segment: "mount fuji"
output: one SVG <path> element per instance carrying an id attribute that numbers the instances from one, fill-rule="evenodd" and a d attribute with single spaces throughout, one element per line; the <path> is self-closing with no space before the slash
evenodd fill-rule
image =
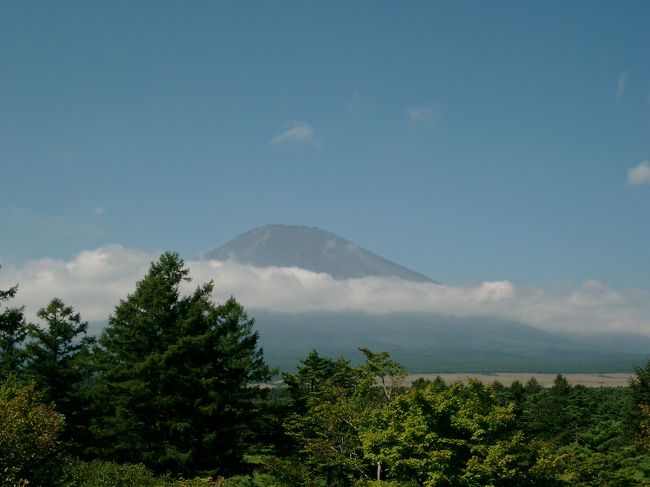
<path id="1" fill-rule="evenodd" d="M 226 260 L 235 260 L 241 263 L 262 267 L 276 266 L 283 267 L 297 267 L 320 273 L 326 273 L 337 279 L 361 278 L 370 276 L 383 277 L 396 277 L 407 281 L 436 283 L 431 278 L 390 261 L 330 232 L 314 227 L 291 225 L 267 225 L 262 227 L 252 229 L 238 236 L 224 245 L 203 254 L 203 259 Z"/>

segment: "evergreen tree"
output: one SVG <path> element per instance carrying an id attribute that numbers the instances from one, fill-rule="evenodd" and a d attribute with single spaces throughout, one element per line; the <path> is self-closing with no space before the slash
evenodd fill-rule
<path id="1" fill-rule="evenodd" d="M 65 305 L 59 298 L 53 298 L 48 306 L 37 311 L 37 316 L 45 322 L 43 327 L 33 324 L 28 325 L 28 334 L 30 339 L 25 348 L 26 363 L 25 370 L 26 375 L 33 379 L 44 392 L 44 398 L 49 403 L 54 403 L 56 410 L 64 415 L 66 422 L 63 438 L 73 442 L 73 448 L 84 442 L 87 431 L 88 421 L 87 402 L 81 394 L 83 383 L 88 381 L 90 374 L 88 359 L 90 348 L 94 342 L 94 338 L 85 336 L 89 323 L 81 321 L 80 313 L 75 313 L 72 307 Z"/>
<path id="2" fill-rule="evenodd" d="M 351 370 L 348 362 L 343 359 L 334 360 L 328 357 L 322 357 L 316 350 L 312 350 L 305 359 L 301 360 L 301 364 L 298 368 L 296 374 L 283 373 L 282 376 L 292 402 L 293 412 L 297 414 L 303 414 L 307 409 L 308 400 L 317 401 L 324 395 L 324 385 L 329 384 L 342 384 L 349 383 Z"/>
<path id="3" fill-rule="evenodd" d="M 630 400 L 624 411 L 626 431 L 630 437 L 638 437 L 640 429 L 644 429 L 643 425 L 647 423 L 650 410 L 650 360 L 643 367 L 635 366 L 635 375 L 629 380 Z"/>
<path id="4" fill-rule="evenodd" d="M 24 317 L 22 307 L 6 307 L 0 314 L 0 380 L 20 370 L 24 360 L 24 356 L 22 345 L 27 335 L 27 326 Z M 0 290 L 0 304 L 14 297 L 18 289 L 17 285 L 5 290 Z"/>
<path id="5" fill-rule="evenodd" d="M 577 426 L 573 420 L 569 410 L 570 396 L 572 389 L 569 383 L 561 374 L 555 378 L 553 387 L 547 389 L 541 388 L 536 392 L 532 392 L 527 395 L 527 399 L 523 406 L 523 421 L 527 433 L 536 438 L 553 442 L 559 445 L 565 444 L 575 439 Z"/>
<path id="6" fill-rule="evenodd" d="M 203 284 L 188 296 L 180 297 L 179 286 L 188 279 L 188 270 L 176 253 L 164 253 L 150 268 L 148 274 L 137 283 L 135 291 L 118 305 L 100 339 L 96 353 L 97 373 L 94 397 L 98 416 L 93 428 L 97 441 L 95 452 L 113 460 L 143 463 L 158 472 L 168 471 L 183 475 L 229 473 L 241 467 L 250 416 L 255 415 L 254 400 L 260 391 L 250 383 L 269 379 L 269 373 L 257 344 L 258 336 L 242 307 L 232 298 L 219 307 L 211 302 L 212 283 Z"/>
<path id="7" fill-rule="evenodd" d="M 632 399 L 636 405 L 650 405 L 650 360 L 643 366 L 645 367 L 635 366 L 635 375 L 631 378 L 629 383 Z"/>

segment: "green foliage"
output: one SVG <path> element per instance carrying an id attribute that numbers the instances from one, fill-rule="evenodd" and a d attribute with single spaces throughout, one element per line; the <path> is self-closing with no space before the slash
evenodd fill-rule
<path id="1" fill-rule="evenodd" d="M 22 344 L 27 335 L 27 325 L 24 318 L 22 307 L 6 307 L 0 314 L 0 380 L 10 375 L 20 371 L 24 358 Z M 7 290 L 0 290 L 0 304 L 14 297 L 19 287 L 16 285 Z"/>
<path id="2" fill-rule="evenodd" d="M 214 305 L 210 300 L 212 283 L 204 284 L 188 296 L 180 297 L 179 286 L 188 279 L 188 271 L 177 254 L 165 253 L 151 267 L 146 277 L 137 283 L 136 290 L 118 305 L 100 339 L 96 355 L 96 374 L 93 392 L 96 415 L 92 429 L 98 441 L 91 452 L 116 461 L 137 461 L 159 473 L 170 472 L 190 477 L 198 473 L 209 475 L 234 472 L 243 467 L 243 454 L 249 442 L 251 418 L 257 414 L 255 399 L 261 395 L 259 389 L 249 385 L 269 378 L 269 373 L 257 344 L 258 336 L 242 307 L 232 298 L 222 305 Z"/>
<path id="3" fill-rule="evenodd" d="M 650 405 L 650 361 L 648 361 L 644 367 L 635 366 L 635 374 L 630 381 L 630 385 L 629 385 L 633 401 L 636 404 Z"/>
<path id="4" fill-rule="evenodd" d="M 215 478 L 209 477 L 203 478 L 199 477 L 191 479 L 174 479 L 169 476 L 155 476 L 153 472 L 141 464 L 122 464 L 103 460 L 83 461 L 78 459 L 68 458 L 65 464 L 65 475 L 61 483 L 67 487 L 273 487 L 282 485 L 269 482 L 270 477 L 258 474 L 253 476 L 236 476 L 228 478 L 219 477 Z"/>
<path id="5" fill-rule="evenodd" d="M 58 436 L 63 424 L 63 418 L 43 402 L 43 395 L 35 386 L 34 382 L 19 384 L 15 378 L 9 376 L 0 386 L 0 486 L 5 487 L 30 484 L 36 486 L 49 484 L 48 479 L 56 476 L 60 446 Z"/>
<path id="6" fill-rule="evenodd" d="M 156 479 L 152 472 L 140 464 L 121 464 L 98 460 L 87 462 L 70 459 L 66 465 L 66 476 L 65 483 L 66 487 L 156 487 L 161 485 L 160 481 Z"/>
<path id="7" fill-rule="evenodd" d="M 72 307 L 66 306 L 59 298 L 53 298 L 46 308 L 39 309 L 37 316 L 44 321 L 43 327 L 33 324 L 29 324 L 28 331 L 30 340 L 27 344 L 25 350 L 26 363 L 25 370 L 27 377 L 32 378 L 44 392 L 46 401 L 54 403 L 56 410 L 64 415 L 66 422 L 63 438 L 68 442 L 68 447 L 74 444 L 76 452 L 81 450 L 81 445 L 87 440 L 88 416 L 88 402 L 82 394 L 83 383 L 89 379 L 91 372 L 88 362 L 91 346 L 95 339 L 85 336 L 88 326 L 87 322 L 82 322 L 79 313 L 75 313 Z"/>
<path id="8" fill-rule="evenodd" d="M 250 422 L 250 426 L 254 434 L 249 440 L 252 447 L 261 452 L 272 453 L 279 455 L 286 455 L 293 451 L 295 445 L 285 433 L 283 424 L 285 420 L 295 409 L 290 395 L 286 387 L 266 387 L 259 390 L 260 395 L 255 401 L 254 405 L 257 413 Z"/>
<path id="9" fill-rule="evenodd" d="M 386 480 L 377 481 L 379 480 L 367 480 L 363 479 L 365 480 L 360 480 L 354 483 L 354 487 L 418 487 L 419 483 L 408 481 Z"/>
<path id="10" fill-rule="evenodd" d="M 363 419 L 363 404 L 365 391 L 358 387 L 358 375 L 346 362 L 340 361 L 335 372 L 331 377 L 318 385 L 318 389 L 307 398 L 306 411 L 298 414 L 292 414 L 285 423 L 287 433 L 298 446 L 300 459 L 313 470 L 316 475 L 327 477 L 328 482 L 362 474 L 365 468 L 361 458 L 361 447 L 358 436 L 358 430 Z"/>
<path id="11" fill-rule="evenodd" d="M 257 487 L 258 484 L 254 481 L 252 477 L 247 476 L 243 476 L 234 476 L 229 478 L 224 481 L 223 486 L 226 487 Z"/>
<path id="12" fill-rule="evenodd" d="M 526 425 L 527 429 L 533 436 L 545 440 L 553 439 L 559 444 L 567 444 L 573 437 L 581 419 L 578 408 L 570 407 L 572 405 L 570 396 L 572 391 L 571 387 L 563 376 L 558 374 L 551 389 L 537 388 L 531 388 L 528 393 L 523 408 L 523 421 Z"/>
<path id="13" fill-rule="evenodd" d="M 513 404 L 501 406 L 492 388 L 471 380 L 468 386 L 458 382 L 443 390 L 437 390 L 432 386 L 421 389 L 411 389 L 386 407 L 375 412 L 371 426 L 361 434 L 366 457 L 385 466 L 388 477 L 400 480 L 416 481 L 423 485 L 534 485 L 535 473 L 531 468 L 531 459 L 525 449 L 522 435 L 511 433 L 515 418 Z"/>
<path id="14" fill-rule="evenodd" d="M 510 393 L 500 384 L 485 386 L 477 382 L 447 386 L 441 381 L 419 384 L 404 394 L 400 387 L 387 387 L 389 374 L 381 374 L 378 370 L 391 371 L 399 385 L 399 369 L 389 366 L 377 367 L 387 356 L 366 351 L 367 363 L 354 369 L 345 364 L 337 370 L 333 362 L 312 352 L 295 375 L 288 377 L 294 391 L 308 391 L 305 412 L 299 416 L 293 415 L 286 424 L 289 434 L 300 445 L 299 458 L 328 484 L 345 485 L 352 479 L 368 481 L 372 476 L 392 478 L 395 482 L 439 485 L 557 485 L 560 481 L 542 453 L 546 448 L 528 448 L 522 432 L 516 430 L 516 404 L 502 400 Z M 300 469 L 285 462 L 282 471 L 293 473 L 292 485 L 309 485 Z M 560 376 L 549 393 L 563 398 L 569 391 L 568 385 Z M 545 390 L 534 381 L 530 381 L 526 390 L 532 397 Z M 335 380 L 328 380 L 322 372 L 327 369 Z M 526 394 L 521 386 L 514 391 L 520 397 Z"/>
<path id="15" fill-rule="evenodd" d="M 203 284 L 185 297 L 179 291 L 189 272 L 177 254 L 165 253 L 115 310 L 97 344 L 85 336 L 87 325 L 73 309 L 56 298 L 37 313 L 43 326 L 25 325 L 22 308 L 5 308 L 0 315 L 0 486 L 105 487 L 270 487 L 561 486 L 650 486 L 650 363 L 638 368 L 628 388 L 590 389 L 571 385 L 559 374 L 549 389 L 532 379 L 525 384 L 446 383 L 441 379 L 416 381 L 409 390 L 402 386 L 406 371 L 387 354 L 361 349 L 366 361 L 355 367 L 343 359 L 334 360 L 311 351 L 294 374 L 284 374 L 285 387 L 259 389 L 255 384 L 269 379 L 253 322 L 233 297 L 221 305 L 211 303 L 212 283 Z M 62 440 L 93 461 L 61 459 Z M 16 286 L 0 293 L 0 304 L 16 296 Z"/>
<path id="16" fill-rule="evenodd" d="M 45 322 L 43 328 L 31 323 L 28 328 L 28 333 L 30 340 L 26 347 L 26 369 L 27 375 L 34 379 L 46 392 L 47 399 L 55 403 L 59 407 L 65 409 L 72 399 L 71 394 L 72 390 L 76 384 L 85 378 L 82 368 L 83 364 L 80 359 L 87 356 L 94 339 L 86 336 L 88 322 L 82 322 L 79 313 L 75 313 L 72 307 L 65 305 L 59 298 L 53 298 L 48 306 L 37 311 L 37 316 Z"/>
<path id="17" fill-rule="evenodd" d="M 625 410 L 625 422 L 628 434 L 632 437 L 647 450 L 649 450 L 650 440 L 650 361 L 648 361 L 644 367 L 635 366 L 635 374 L 630 381 L 629 387 L 630 393 L 630 402 L 628 406 Z"/>
<path id="18" fill-rule="evenodd" d="M 348 362 L 342 359 L 335 361 L 327 357 L 321 357 L 317 351 L 313 349 L 302 362 L 295 374 L 283 373 L 283 380 L 291 399 L 294 412 L 299 413 L 306 411 L 310 402 L 316 402 L 324 393 L 324 388 L 328 385 L 336 384 L 344 385 L 350 381 L 350 369 Z"/>
<path id="19" fill-rule="evenodd" d="M 290 416 L 285 424 L 288 434 L 298 446 L 299 456 L 316 474 L 325 477 L 328 484 L 345 481 L 350 478 L 367 477 L 371 465 L 363 455 L 360 433 L 365 427 L 372 411 L 382 407 L 396 397 L 400 391 L 405 374 L 404 368 L 390 359 L 387 353 L 375 353 L 367 349 L 361 349 L 367 361 L 354 369 L 344 360 L 333 361 L 319 356 L 315 351 L 310 354 L 294 376 L 285 374 L 289 389 L 297 404 L 297 411 Z"/>
<path id="20" fill-rule="evenodd" d="M 520 426 L 527 436 L 537 439 L 536 445 L 542 445 L 547 468 L 563 485 L 582 486 L 624 486 L 649 485 L 650 458 L 631 443 L 625 427 L 625 412 L 629 411 L 631 390 L 627 388 L 609 388 L 589 389 L 581 386 L 571 387 L 560 376 L 551 389 L 541 389 L 526 395 Z"/>
<path id="21" fill-rule="evenodd" d="M 197 478 L 172 481 L 168 481 L 163 483 L 159 483 L 157 487 L 222 487 L 226 485 L 226 480 L 221 477 L 214 479 L 211 477 L 202 478 L 198 477 Z"/>
<path id="22" fill-rule="evenodd" d="M 637 452 L 631 447 L 610 451 L 594 451 L 589 448 L 573 444 L 559 449 L 553 454 L 555 467 L 559 473 L 559 477 L 565 484 L 575 486 L 609 486 L 613 487 L 650 486 L 650 458 Z"/>
<path id="23" fill-rule="evenodd" d="M 264 471 L 267 472 L 278 486 L 307 487 L 311 487 L 320 486 L 321 482 L 316 479 L 312 472 L 305 468 L 304 464 L 295 458 L 284 458 L 272 457 L 267 459 L 264 465 Z"/>

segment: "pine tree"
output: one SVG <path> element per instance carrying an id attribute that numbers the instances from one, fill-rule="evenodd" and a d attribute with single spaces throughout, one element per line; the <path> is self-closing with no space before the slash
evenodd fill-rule
<path id="1" fill-rule="evenodd" d="M 254 321 L 248 319 L 242 307 L 232 298 L 219 307 L 211 302 L 212 283 L 203 284 L 188 296 L 180 297 L 179 286 L 188 279 L 189 271 L 176 253 L 164 253 L 150 268 L 148 274 L 137 283 L 135 291 L 118 305 L 100 339 L 96 354 L 97 374 L 94 396 L 98 417 L 93 429 L 97 439 L 95 452 L 113 460 L 143 463 L 158 472 L 171 472 L 183 475 L 228 473 L 241 467 L 250 415 L 254 414 L 253 400 L 259 391 L 250 383 L 268 379 L 268 369 L 257 346 L 258 335 L 253 330 Z"/>
<path id="2" fill-rule="evenodd" d="M 37 311 L 37 316 L 45 322 L 43 327 L 33 324 L 28 325 L 28 334 L 30 339 L 25 348 L 26 365 L 25 374 L 36 382 L 43 391 L 46 403 L 54 403 L 56 410 L 64 415 L 66 423 L 63 438 L 73 444 L 69 445 L 77 452 L 87 433 L 88 419 L 87 404 L 83 389 L 90 376 L 88 361 L 91 346 L 94 342 L 94 338 L 86 336 L 88 323 L 81 321 L 80 313 L 75 313 L 72 307 L 65 305 L 59 298 L 53 298 L 48 306 Z"/>
<path id="3" fill-rule="evenodd" d="M 27 325 L 25 321 L 22 307 L 6 307 L 0 314 L 0 380 L 5 378 L 20 371 L 22 365 L 24 360 L 24 355 L 22 345 L 27 335 Z M 15 296 L 19 287 L 17 285 L 5 290 L 0 290 L 0 303 L 7 301 Z"/>

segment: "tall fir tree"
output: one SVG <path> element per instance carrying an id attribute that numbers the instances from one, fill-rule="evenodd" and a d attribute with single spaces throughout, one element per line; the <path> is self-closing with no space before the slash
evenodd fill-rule
<path id="1" fill-rule="evenodd" d="M 150 268 L 148 274 L 137 283 L 135 291 L 118 305 L 99 341 L 96 357 L 97 374 L 94 395 L 97 419 L 92 428 L 97 440 L 95 453 L 117 461 L 141 462 L 158 472 L 170 472 L 182 475 L 230 473 L 242 466 L 245 441 L 258 390 L 250 383 L 268 379 L 269 373 L 257 344 L 258 336 L 242 307 L 232 298 L 219 307 L 211 302 L 212 283 L 203 284 L 188 296 L 180 296 L 179 288 L 184 281 L 189 281 L 188 270 L 176 253 L 164 253 Z"/>
<path id="2" fill-rule="evenodd" d="M 72 307 L 65 305 L 62 300 L 55 298 L 46 307 L 39 310 L 36 315 L 44 321 L 43 326 L 32 324 L 28 325 L 29 340 L 25 348 L 25 374 L 36 382 L 43 391 L 46 402 L 54 404 L 57 411 L 65 416 L 65 428 L 62 436 L 69 444 L 75 453 L 79 453 L 82 444 L 87 441 L 87 428 L 89 424 L 88 405 L 84 392 L 91 375 L 88 359 L 94 338 L 86 336 L 88 323 L 81 321 L 80 313 L 75 313 Z"/>
<path id="3" fill-rule="evenodd" d="M 21 369 L 24 359 L 23 343 L 27 335 L 27 325 L 25 321 L 22 307 L 5 307 L 0 313 L 0 380 L 5 378 L 10 375 L 18 373 Z M 7 290 L 0 290 L 0 304 L 16 296 L 18 288 L 17 284 Z"/>

